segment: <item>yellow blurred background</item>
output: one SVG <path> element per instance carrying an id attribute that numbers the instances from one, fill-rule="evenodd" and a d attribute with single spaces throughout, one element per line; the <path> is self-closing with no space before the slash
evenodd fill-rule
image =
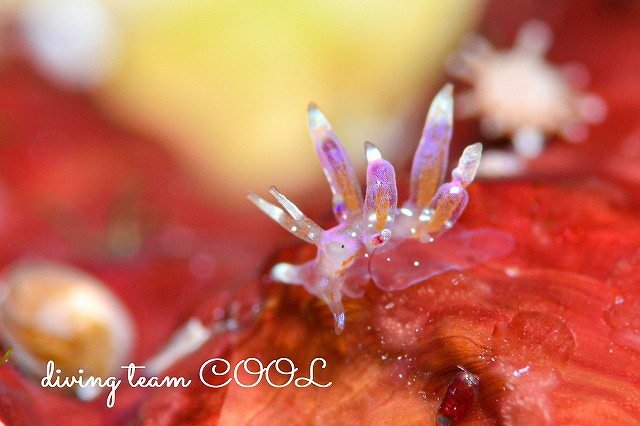
<path id="1" fill-rule="evenodd" d="M 293 197 L 322 175 L 306 127 L 306 105 L 314 100 L 325 112 L 355 163 L 361 168 L 364 163 L 362 143 L 367 139 L 379 145 L 384 155 L 393 158 L 393 152 L 403 140 L 403 122 L 442 71 L 444 57 L 475 24 L 485 2 L 481 0 L 449 1 L 443 0 L 365 1 L 311 0 L 307 1 L 103 0 L 9 0 L 4 7 L 4 15 L 15 14 L 36 63 L 55 80 L 76 89 L 89 90 L 107 114 L 127 126 L 161 140 L 193 174 L 206 192 L 220 201 L 220 207 L 235 207 L 250 189 L 263 194 L 271 184 Z M 58 60 L 57 69 L 46 63 Z M 76 42 L 76 52 L 66 52 Z"/>

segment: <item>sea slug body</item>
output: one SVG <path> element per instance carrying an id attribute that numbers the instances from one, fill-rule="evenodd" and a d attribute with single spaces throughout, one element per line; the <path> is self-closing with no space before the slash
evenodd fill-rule
<path id="1" fill-rule="evenodd" d="M 289 284 L 303 285 L 307 291 L 325 301 L 334 316 L 336 335 L 344 330 L 346 318 L 341 296 L 361 297 L 370 278 L 380 288 L 387 291 L 402 289 L 447 270 L 468 268 L 507 254 L 513 245 L 511 236 L 502 232 L 485 229 L 453 232 L 442 235 L 451 228 L 462 213 L 468 201 L 467 187 L 473 180 L 480 162 L 482 147 L 480 142 L 466 147 L 448 182 L 444 184 L 453 124 L 453 86 L 447 83 L 432 102 L 412 166 L 409 199 L 399 208 L 395 171 L 392 165 L 384 159 L 376 146 L 365 142 L 365 153 L 368 162 L 365 197 L 361 192 L 354 167 L 325 116 L 314 104 L 309 105 L 308 115 L 309 127 L 316 151 L 333 194 L 333 211 L 339 225 L 325 230 L 302 213 L 298 207 L 272 186 L 269 190 L 282 208 L 270 203 L 251 192 L 247 197 L 260 209 L 287 230 L 301 239 L 317 246 L 316 258 L 299 266 L 281 262 L 273 267 L 270 275 L 274 280 Z"/>

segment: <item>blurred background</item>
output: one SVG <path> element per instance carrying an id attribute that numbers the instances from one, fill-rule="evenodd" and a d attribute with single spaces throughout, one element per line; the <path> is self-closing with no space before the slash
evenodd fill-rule
<path id="1" fill-rule="evenodd" d="M 132 350 L 105 358 L 92 330 L 81 329 L 84 355 L 105 371 L 122 359 L 142 364 L 163 348 L 174 332 L 195 316 L 208 325 L 232 320 L 239 324 L 256 312 L 264 286 L 259 276 L 274 253 L 295 241 L 244 198 L 249 189 L 264 197 L 272 184 L 322 224 L 329 223 L 329 192 L 307 130 L 306 105 L 312 100 L 324 111 L 364 179 L 363 141 L 373 141 L 397 168 L 400 182 L 413 155 L 430 101 L 445 81 L 454 81 L 458 93 L 463 85 L 445 73 L 445 60 L 469 32 L 480 31 L 496 48 L 509 48 L 522 24 L 533 17 L 549 23 L 555 37 L 547 56 L 553 64 L 584 63 L 591 76 L 588 88 L 605 100 L 610 111 L 604 124 L 592 127 L 583 145 L 573 145 L 551 138 L 540 158 L 530 163 L 531 176 L 608 175 L 631 188 L 629 194 L 638 194 L 640 147 L 640 103 L 637 96 L 640 79 L 640 9 L 638 1 L 439 0 L 369 1 L 353 0 L 269 1 L 145 0 L 0 0 L 0 264 L 2 289 L 31 288 L 34 301 L 0 297 L 0 324 L 5 348 L 45 324 L 82 324 L 95 305 L 112 344 Z M 123 395 L 116 410 L 107 410 L 102 397 L 88 404 L 42 389 L 37 380 L 42 365 L 15 367 L 27 357 L 51 358 L 69 342 L 45 331 L 0 369 L 0 413 L 24 424 L 74 424 L 104 424 L 115 417 L 130 418 L 140 404 L 140 394 Z M 82 294 L 95 287 L 104 290 L 89 304 L 86 298 L 55 298 L 38 287 L 54 276 L 59 283 L 73 283 Z M 452 157 L 480 138 L 477 119 L 456 121 Z M 60 359 L 71 371 L 83 364 L 74 342 Z M 198 365 L 186 365 L 182 371 L 195 373 Z M 78 316 L 57 314 L 76 308 Z"/>
<path id="2" fill-rule="evenodd" d="M 0 8 L 3 26 L 3 55 L 27 57 L 44 78 L 69 90 L 88 93 L 105 116 L 114 123 L 153 137 L 170 151 L 209 197 L 213 197 L 220 208 L 246 206 L 244 195 L 247 190 L 263 192 L 272 184 L 294 197 L 321 175 L 306 127 L 306 105 L 315 101 L 330 119 L 351 156 L 360 167 L 364 164 L 363 141 L 368 140 L 380 145 L 385 155 L 392 157 L 404 148 L 397 142 L 407 140 L 406 117 L 426 102 L 424 88 L 441 76 L 445 56 L 479 20 L 485 1 L 476 0 L 448 2 L 438 0 L 387 2 L 340 1 L 276 2 L 253 1 L 41 0 L 5 0 Z"/>

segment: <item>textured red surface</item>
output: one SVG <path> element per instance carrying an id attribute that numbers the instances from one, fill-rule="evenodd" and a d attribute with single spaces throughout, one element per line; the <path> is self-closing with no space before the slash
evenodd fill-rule
<path id="1" fill-rule="evenodd" d="M 21 258 L 39 258 L 73 264 L 94 274 L 108 284 L 132 312 L 136 324 L 137 340 L 132 361 L 141 364 L 167 342 L 172 332 L 193 314 L 207 318 L 220 306 L 225 307 L 257 275 L 266 256 L 273 251 L 276 234 L 255 221 L 261 214 L 250 209 L 239 219 L 202 200 L 197 191 L 170 157 L 151 141 L 118 128 L 105 120 L 86 97 L 64 92 L 44 82 L 23 62 L 0 63 L 0 213 L 0 267 L 4 268 Z M 137 400 L 137 392 L 118 391 L 117 409 L 107 411 L 103 400 L 85 404 L 43 390 L 36 384 L 23 381 L 9 362 L 0 371 L 1 382 L 22 383 L 20 388 L 6 390 L 8 401 L 16 400 L 15 413 L 28 401 L 37 408 L 23 411 L 31 416 L 36 412 L 46 424 L 100 424 L 105 419 L 122 416 Z"/>
<path id="2" fill-rule="evenodd" d="M 535 16 L 551 23 L 557 38 L 548 56 L 556 63 L 582 61 L 593 73 L 590 88 L 609 103 L 609 117 L 579 146 L 552 139 L 544 154 L 531 167 L 529 177 L 516 181 L 477 182 L 470 187 L 470 203 L 460 222 L 468 228 L 491 226 L 513 233 L 517 245 L 510 256 L 467 271 L 446 273 L 399 292 L 384 293 L 371 285 L 364 298 L 346 301 L 348 321 L 344 335 L 335 337 L 328 308 L 301 288 L 261 284 L 259 274 L 272 254 L 292 240 L 250 206 L 238 217 L 225 216 L 220 209 L 203 202 L 176 165 L 150 141 L 107 123 L 85 97 L 64 93 L 41 82 L 24 63 L 4 63 L 0 70 L 0 267 L 24 256 L 38 256 L 73 263 L 104 279 L 132 311 L 138 331 L 137 348 L 132 360 L 140 365 L 166 342 L 172 331 L 193 313 L 205 317 L 230 300 L 252 300 L 262 287 L 267 289 L 265 305 L 253 327 L 213 340 L 168 373 L 195 381 L 188 389 L 119 389 L 115 409 L 107 409 L 102 398 L 88 404 L 45 390 L 23 378 L 10 363 L 0 368 L 0 413 L 8 424 L 132 424 L 274 424 L 343 424 L 353 418 L 364 424 L 432 424 L 448 383 L 463 367 L 480 377 L 479 397 L 466 424 L 635 424 L 640 416 L 640 176 L 636 162 L 640 155 L 640 54 L 640 5 L 634 1 L 538 2 L 492 1 L 482 25 L 483 33 L 498 46 L 508 46 L 522 21 Z M 199 384 L 198 371 L 204 360 L 222 356 L 232 363 L 254 356 L 266 363 L 281 356 L 290 358 L 305 376 L 314 357 L 327 359 L 327 368 L 315 368 L 315 381 L 334 383 L 329 388 L 272 388 L 264 383 L 252 389 L 232 385 L 216 390 Z M 478 139 L 473 121 L 456 123 L 455 141 L 463 145 Z M 309 247 L 297 246 L 276 255 L 295 263 L 314 254 Z M 117 226 L 133 226 L 142 237 L 138 242 L 118 239 Z M 195 257 L 213 262 L 210 268 L 193 267 Z"/>

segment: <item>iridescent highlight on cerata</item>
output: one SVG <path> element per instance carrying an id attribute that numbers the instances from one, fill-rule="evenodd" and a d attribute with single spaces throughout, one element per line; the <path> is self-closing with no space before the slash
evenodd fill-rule
<path id="1" fill-rule="evenodd" d="M 302 285 L 310 292 L 326 302 L 334 317 L 336 334 L 344 330 L 346 317 L 341 295 L 361 297 L 370 278 L 383 290 L 399 290 L 444 271 L 470 267 L 505 254 L 511 247 L 510 236 L 496 231 L 481 230 L 459 232 L 449 237 L 440 235 L 451 228 L 464 210 L 468 200 L 466 188 L 474 179 L 481 157 L 482 145 L 478 143 L 466 147 L 448 183 L 444 183 L 453 124 L 453 86 L 447 83 L 437 94 L 430 107 L 421 139 L 413 160 L 409 199 L 399 208 L 394 166 L 385 160 L 374 143 L 365 142 L 365 152 L 368 163 L 365 195 L 363 199 L 353 165 L 323 113 L 313 103 L 308 108 L 308 123 L 316 151 L 333 194 L 333 210 L 339 225 L 325 231 L 300 211 L 298 207 L 272 186 L 269 190 L 284 210 L 253 193 L 248 193 L 248 198 L 265 213 L 294 235 L 317 246 L 317 255 L 315 259 L 301 265 L 278 263 L 271 271 L 272 278 L 283 283 Z M 435 254 L 433 249 L 440 240 L 444 241 Z"/>

